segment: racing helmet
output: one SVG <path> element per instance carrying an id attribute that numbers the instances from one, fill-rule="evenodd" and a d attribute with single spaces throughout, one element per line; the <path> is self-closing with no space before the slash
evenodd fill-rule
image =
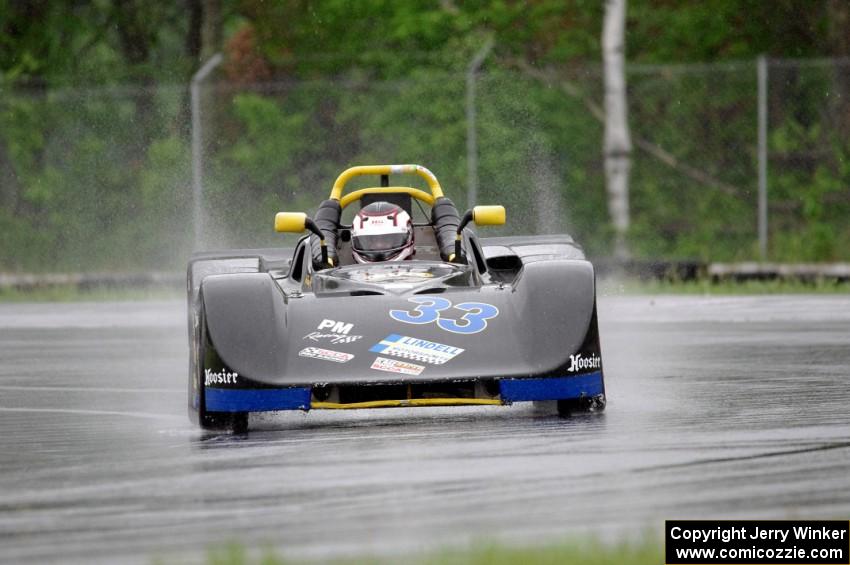
<path id="1" fill-rule="evenodd" d="M 354 259 L 359 263 L 409 259 L 414 253 L 414 242 L 412 221 L 409 214 L 400 206 L 379 200 L 362 208 L 354 218 L 351 232 L 352 252 Z"/>

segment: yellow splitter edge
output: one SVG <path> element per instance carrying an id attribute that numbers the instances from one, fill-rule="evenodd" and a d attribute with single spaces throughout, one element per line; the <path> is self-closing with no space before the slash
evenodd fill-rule
<path id="1" fill-rule="evenodd" d="M 502 401 L 497 399 L 453 398 L 421 398 L 417 399 L 383 400 L 351 403 L 311 402 L 311 409 L 362 409 L 396 407 L 446 406 L 481 405 L 503 405 Z"/>

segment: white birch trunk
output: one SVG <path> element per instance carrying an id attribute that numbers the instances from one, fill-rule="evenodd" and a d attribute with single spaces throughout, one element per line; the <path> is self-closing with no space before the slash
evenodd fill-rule
<path id="1" fill-rule="evenodd" d="M 629 183 L 631 144 L 627 115 L 627 104 L 625 70 L 625 30 L 626 0 L 606 0 L 602 39 L 602 46 L 604 69 L 604 101 L 605 113 L 604 148 L 606 187 L 609 213 L 615 232 L 615 255 L 622 259 L 627 258 L 629 254 L 626 241 L 626 236 L 629 226 Z"/>

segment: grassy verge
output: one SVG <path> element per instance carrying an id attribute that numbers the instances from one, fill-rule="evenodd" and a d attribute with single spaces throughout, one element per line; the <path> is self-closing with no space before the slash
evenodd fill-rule
<path id="1" fill-rule="evenodd" d="M 841 283 L 828 279 L 805 282 L 797 280 L 745 281 L 738 282 L 732 281 L 713 282 L 707 279 L 688 281 L 675 281 L 626 279 L 620 280 L 604 279 L 599 281 L 598 292 L 600 296 L 670 294 L 697 295 L 750 295 L 773 294 L 850 294 L 850 283 Z M 0 288 L 0 303 L 19 302 L 49 302 L 166 300 L 184 298 L 182 289 L 163 287 L 141 288 L 111 287 L 80 288 L 72 285 L 21 290 L 10 288 Z"/>
<path id="2" fill-rule="evenodd" d="M 444 550 L 418 555 L 398 555 L 386 557 L 366 557 L 326 560 L 321 562 L 336 565 L 389 565 L 401 562 L 414 565 L 512 565 L 518 563 L 526 565 L 657 565 L 664 562 L 661 545 L 655 541 L 655 536 L 647 535 L 637 543 L 602 544 L 597 542 L 582 543 L 564 542 L 533 547 L 521 547 L 498 544 L 479 544 L 467 549 Z M 209 551 L 207 562 L 211 565 L 296 565 L 316 562 L 283 558 L 275 550 L 249 551 L 243 546 L 235 544 Z M 156 560 L 156 564 L 168 564 L 166 560 Z"/>
<path id="3" fill-rule="evenodd" d="M 163 300 L 170 299 L 181 299 L 184 295 L 181 290 L 166 287 L 140 288 L 100 287 L 85 289 L 70 285 L 68 286 L 55 286 L 25 290 L 10 288 L 0 288 L 0 303 L 43 302 L 115 301 Z"/>
<path id="4" fill-rule="evenodd" d="M 760 281 L 756 280 L 740 281 L 726 281 L 714 282 L 708 279 L 689 281 L 668 281 L 662 280 L 642 281 L 635 279 L 626 279 L 622 280 L 600 280 L 598 286 L 600 296 L 631 295 L 679 294 L 704 295 L 751 295 L 774 294 L 850 294 L 850 283 L 838 282 L 833 279 L 824 279 L 808 282 L 797 280 L 772 280 Z"/>

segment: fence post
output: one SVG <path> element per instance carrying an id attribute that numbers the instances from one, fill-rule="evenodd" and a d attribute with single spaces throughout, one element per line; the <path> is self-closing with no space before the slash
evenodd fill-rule
<path id="1" fill-rule="evenodd" d="M 476 119 L 476 94 L 475 90 L 477 73 L 493 46 L 493 38 L 489 37 L 470 62 L 467 69 L 466 78 L 466 107 L 468 188 L 467 192 L 468 208 L 470 209 L 477 204 L 478 178 L 478 165 Z"/>
<path id="2" fill-rule="evenodd" d="M 190 93 L 191 101 L 192 135 L 192 176 L 193 198 L 193 218 L 194 238 L 193 249 L 198 250 L 201 244 L 203 232 L 203 206 L 202 195 L 203 159 L 203 143 L 200 96 L 200 84 L 222 61 L 221 53 L 216 53 L 196 72 L 191 81 Z"/>
<path id="3" fill-rule="evenodd" d="M 768 67 L 768 62 L 766 56 L 760 55 L 757 60 L 758 104 L 758 232 L 759 256 L 762 261 L 767 260 L 768 248 L 767 173 L 767 161 L 768 157 L 767 146 L 767 126 L 768 116 L 767 109 Z"/>

